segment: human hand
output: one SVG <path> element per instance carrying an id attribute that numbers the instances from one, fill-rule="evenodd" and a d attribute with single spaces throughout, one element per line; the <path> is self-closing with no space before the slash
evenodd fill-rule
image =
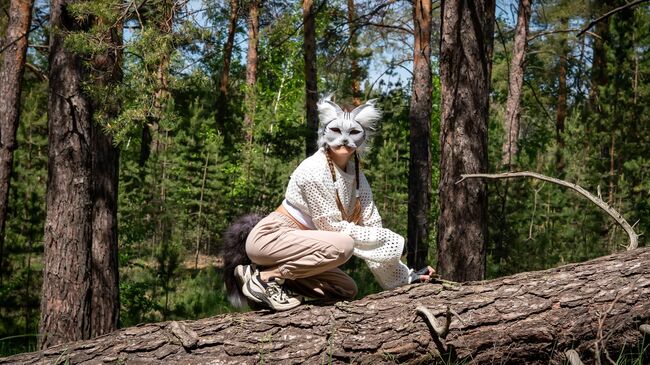
<path id="1" fill-rule="evenodd" d="M 412 278 L 411 283 L 417 282 L 426 283 L 424 282 L 429 282 L 435 278 L 439 277 L 438 276 L 435 271 L 431 266 L 427 266 L 417 271 L 415 271 L 411 274 Z"/>

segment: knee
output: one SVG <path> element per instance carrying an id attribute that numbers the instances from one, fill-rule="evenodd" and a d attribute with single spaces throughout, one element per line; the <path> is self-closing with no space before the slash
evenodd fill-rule
<path id="1" fill-rule="evenodd" d="M 330 243 L 328 250 L 328 256 L 334 257 L 335 261 L 340 265 L 348 261 L 352 257 L 354 246 L 354 241 L 349 235 L 341 234 L 337 234 L 337 238 Z"/>
<path id="2" fill-rule="evenodd" d="M 349 235 L 341 234 L 341 238 L 337 246 L 339 249 L 339 259 L 342 260 L 342 263 L 347 262 L 352 256 L 354 248 L 354 241 Z"/>

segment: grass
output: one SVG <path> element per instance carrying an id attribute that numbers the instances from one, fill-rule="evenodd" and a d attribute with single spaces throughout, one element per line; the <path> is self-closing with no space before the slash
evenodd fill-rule
<path id="1" fill-rule="evenodd" d="M 0 357 L 4 357 L 26 352 L 32 352 L 38 350 L 38 334 L 22 334 L 18 335 L 8 336 L 0 339 Z"/>

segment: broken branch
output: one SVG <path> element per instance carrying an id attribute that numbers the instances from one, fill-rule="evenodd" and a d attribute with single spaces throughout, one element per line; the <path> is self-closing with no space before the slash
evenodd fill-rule
<path id="1" fill-rule="evenodd" d="M 609 206 L 606 202 L 590 193 L 586 190 L 578 185 L 537 173 L 531 172 L 507 172 L 509 173 L 487 174 L 462 174 L 460 180 L 455 183 L 458 184 L 467 179 L 473 178 L 502 179 L 525 177 L 535 178 L 540 180 L 549 182 L 572 189 L 585 197 L 607 213 L 625 230 L 629 237 L 630 243 L 627 250 L 632 250 L 638 248 L 638 236 L 630 224 L 613 208 Z"/>

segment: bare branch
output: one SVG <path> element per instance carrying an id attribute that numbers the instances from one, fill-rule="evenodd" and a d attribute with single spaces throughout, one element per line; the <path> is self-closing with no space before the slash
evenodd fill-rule
<path id="1" fill-rule="evenodd" d="M 565 352 L 566 357 L 568 362 L 572 365 L 584 365 L 580 358 L 579 354 L 573 349 L 572 349 Z"/>
<path id="2" fill-rule="evenodd" d="M 24 66 L 28 69 L 42 81 L 49 81 L 47 76 L 46 73 L 36 66 L 30 63 L 26 62 Z"/>
<path id="3" fill-rule="evenodd" d="M 451 321 L 451 311 L 448 305 L 445 315 L 445 322 L 442 324 L 440 324 L 433 314 L 425 307 L 420 305 L 416 308 L 416 312 L 424 317 L 426 321 L 431 327 L 439 339 L 444 339 L 448 334 Z"/>
<path id="4" fill-rule="evenodd" d="M 529 42 L 539 37 L 547 35 L 552 35 L 562 33 L 568 33 L 580 31 L 582 29 L 567 29 L 563 30 L 557 30 L 545 31 L 534 34 L 527 38 L 528 43 Z"/>
<path id="5" fill-rule="evenodd" d="M 646 335 L 650 336 L 650 325 L 646 324 L 640 326 L 639 330 Z"/>
<path id="6" fill-rule="evenodd" d="M 630 8 L 642 3 L 649 1 L 650 0 L 638 0 L 624 5 L 612 10 L 598 18 L 592 21 L 581 31 L 577 34 L 577 37 L 580 37 L 582 35 L 597 23 L 605 19 L 606 19 L 612 15 L 625 9 Z"/>
<path id="7" fill-rule="evenodd" d="M 3 45 L 2 44 L 2 48 L 0 48 L 0 54 L 4 52 L 6 49 L 10 47 L 23 38 L 27 36 L 33 31 L 40 28 L 40 26 L 35 26 L 31 28 L 25 33 L 12 40 L 8 40 L 7 44 Z"/>
<path id="8" fill-rule="evenodd" d="M 638 236 L 628 222 L 613 208 L 601 199 L 595 196 L 576 184 L 567 182 L 562 180 L 546 176 L 538 173 L 530 172 L 508 172 L 510 173 L 490 174 L 465 174 L 461 175 L 461 178 L 456 184 L 460 183 L 467 179 L 472 178 L 503 179 L 522 177 L 530 177 L 549 182 L 569 188 L 577 192 L 585 197 L 607 213 L 628 233 L 630 243 L 627 250 L 632 250 L 638 248 Z"/>

